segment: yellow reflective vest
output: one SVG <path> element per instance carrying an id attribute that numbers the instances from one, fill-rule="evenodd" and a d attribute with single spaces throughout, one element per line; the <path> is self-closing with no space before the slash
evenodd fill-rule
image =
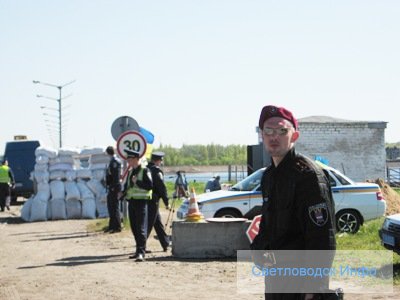
<path id="1" fill-rule="evenodd" d="M 131 182 L 130 182 L 127 190 L 126 197 L 127 200 L 134 200 L 138 199 L 143 200 L 151 200 L 152 198 L 152 189 L 148 190 L 143 189 L 136 185 Z M 143 176 L 144 172 L 142 167 L 137 175 L 137 179 L 138 181 L 142 181 L 143 180 Z M 133 170 L 129 173 L 128 177 L 128 181 L 131 176 Z"/>
<path id="2" fill-rule="evenodd" d="M 9 175 L 9 171 L 10 169 L 7 165 L 3 165 L 1 166 L 0 167 L 0 183 L 9 183 L 11 179 Z"/>

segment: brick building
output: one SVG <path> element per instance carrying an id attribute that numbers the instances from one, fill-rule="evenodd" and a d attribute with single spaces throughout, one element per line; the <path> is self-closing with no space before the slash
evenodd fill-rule
<path id="1" fill-rule="evenodd" d="M 384 135 L 387 122 L 379 121 L 355 121 L 339 119 L 323 116 L 310 116 L 299 120 L 300 137 L 296 145 L 296 150 L 312 158 L 319 156 L 329 161 L 329 165 L 339 170 L 351 178 L 356 181 L 364 181 L 369 179 L 386 178 L 386 162 L 385 139 Z"/>

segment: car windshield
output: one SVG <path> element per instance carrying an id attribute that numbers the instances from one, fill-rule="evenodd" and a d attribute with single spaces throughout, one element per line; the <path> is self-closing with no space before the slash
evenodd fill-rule
<path id="1" fill-rule="evenodd" d="M 259 169 L 241 181 L 231 187 L 230 190 L 239 191 L 252 191 L 260 186 L 261 180 L 262 175 L 265 169 Z"/>

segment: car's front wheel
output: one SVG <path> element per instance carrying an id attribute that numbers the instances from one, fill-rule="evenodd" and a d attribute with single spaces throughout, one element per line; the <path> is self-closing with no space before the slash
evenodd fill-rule
<path id="1" fill-rule="evenodd" d="M 357 212 L 353 210 L 345 210 L 338 212 L 336 215 L 336 225 L 338 232 L 345 232 L 354 234 L 355 233 L 359 230 L 361 223 L 361 219 L 358 212 Z"/>
<path id="2" fill-rule="evenodd" d="M 230 218 L 241 218 L 242 216 L 240 212 L 234 209 L 223 209 L 219 211 L 215 214 L 215 217 Z"/>

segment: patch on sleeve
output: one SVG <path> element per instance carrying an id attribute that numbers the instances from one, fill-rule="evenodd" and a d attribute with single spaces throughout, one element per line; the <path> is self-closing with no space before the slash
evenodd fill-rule
<path id="1" fill-rule="evenodd" d="M 326 224 L 328 220 L 328 211 L 326 203 L 321 203 L 316 205 L 308 207 L 309 215 L 309 216 L 313 223 L 317 225 L 318 226 L 322 226 Z"/>
<path id="2" fill-rule="evenodd" d="M 269 198 L 268 197 L 264 197 L 263 200 L 264 203 L 268 202 Z"/>

